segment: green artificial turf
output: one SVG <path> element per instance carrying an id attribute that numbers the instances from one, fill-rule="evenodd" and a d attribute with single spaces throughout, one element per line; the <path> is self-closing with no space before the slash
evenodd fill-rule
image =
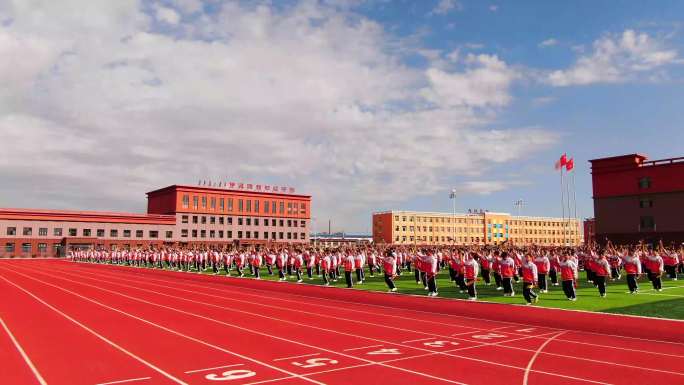
<path id="1" fill-rule="evenodd" d="M 580 272 L 579 286 L 577 290 L 577 301 L 573 302 L 567 300 L 560 286 L 551 286 L 549 281 L 549 293 L 539 294 L 539 300 L 534 306 L 623 314 L 684 320 L 684 280 L 672 281 L 668 278 L 663 278 L 663 292 L 654 291 L 650 282 L 643 276 L 639 281 L 640 293 L 635 295 L 629 294 L 624 276 L 620 281 L 607 281 L 607 295 L 604 299 L 600 297 L 596 288 L 586 280 L 584 272 Z M 501 303 L 524 304 L 521 283 L 514 284 L 515 297 L 504 297 L 501 291 L 497 291 L 492 282 L 492 286 L 485 286 L 481 279 L 477 283 L 478 300 Z M 449 281 L 448 271 L 442 269 L 437 278 L 439 297 L 467 299 L 467 294 L 461 293 L 454 283 Z M 404 272 L 395 282 L 399 294 L 428 295 L 422 285 L 416 284 L 413 273 Z M 381 274 L 371 278 L 366 270 L 366 281 L 362 284 L 355 284 L 355 289 L 386 292 L 388 289 Z M 308 279 L 304 270 L 302 284 L 323 285 L 322 279 L 314 275 L 313 281 Z M 269 276 L 266 269 L 261 268 L 261 278 L 265 280 L 278 280 L 277 274 Z M 343 275 L 337 282 L 331 282 L 331 286 L 346 287 Z M 245 279 L 252 279 L 248 269 L 244 269 Z M 297 281 L 294 275 L 287 279 L 291 282 Z M 211 268 L 202 273 L 212 274 Z M 236 271 L 232 270 L 231 275 L 236 276 Z M 224 275 L 223 270 L 219 274 Z"/>

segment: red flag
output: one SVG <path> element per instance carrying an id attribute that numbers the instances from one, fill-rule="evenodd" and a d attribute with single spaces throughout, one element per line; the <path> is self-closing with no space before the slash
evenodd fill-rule
<path id="1" fill-rule="evenodd" d="M 559 163 L 560 161 L 560 166 L 565 166 L 567 163 L 567 158 L 566 154 L 563 154 L 560 158 Z"/>
<path id="2" fill-rule="evenodd" d="M 566 163 L 566 169 L 567 171 L 571 171 L 574 167 L 574 158 L 570 158 Z"/>

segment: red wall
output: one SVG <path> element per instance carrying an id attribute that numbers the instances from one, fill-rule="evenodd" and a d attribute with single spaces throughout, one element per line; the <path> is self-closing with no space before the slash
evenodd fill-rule
<path id="1" fill-rule="evenodd" d="M 643 165 L 634 159 L 627 158 L 621 161 L 611 160 L 592 160 L 592 172 L 593 194 L 595 198 L 600 198 L 620 196 L 684 191 L 684 162 L 659 165 Z M 644 177 L 651 177 L 651 187 L 644 189 L 639 188 L 639 180 Z"/>

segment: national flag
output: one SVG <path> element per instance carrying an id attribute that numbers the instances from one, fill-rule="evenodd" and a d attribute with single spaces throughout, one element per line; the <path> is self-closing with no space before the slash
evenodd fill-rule
<path id="1" fill-rule="evenodd" d="M 557 170 L 561 170 L 562 167 L 566 166 L 567 162 L 567 158 L 566 154 L 563 154 L 555 164 L 555 169 Z"/>
<path id="2" fill-rule="evenodd" d="M 567 171 L 571 171 L 574 167 L 574 158 L 570 158 L 566 163 L 566 169 Z"/>

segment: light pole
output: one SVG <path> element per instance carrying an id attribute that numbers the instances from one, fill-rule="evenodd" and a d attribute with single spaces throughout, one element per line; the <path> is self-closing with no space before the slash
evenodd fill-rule
<path id="1" fill-rule="evenodd" d="M 518 216 L 521 216 L 521 211 L 525 203 L 522 199 L 519 199 L 514 202 L 514 206 L 516 206 L 518 211 Z"/>
<path id="2" fill-rule="evenodd" d="M 453 188 L 450 193 L 449 197 L 453 202 L 453 208 L 452 229 L 452 245 L 455 245 L 455 232 L 456 226 L 455 228 L 456 220 L 456 195 L 457 189 Z"/>

